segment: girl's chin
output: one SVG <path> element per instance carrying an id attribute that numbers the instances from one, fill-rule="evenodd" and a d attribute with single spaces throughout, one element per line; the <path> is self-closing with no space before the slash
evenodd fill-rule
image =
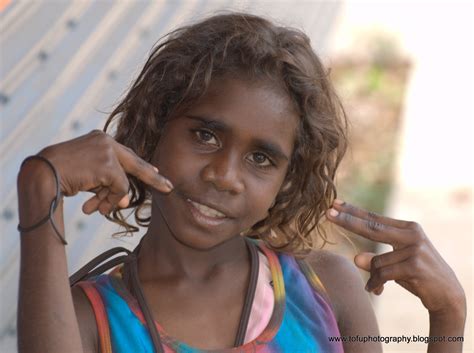
<path id="1" fill-rule="evenodd" d="M 187 236 L 181 236 L 173 235 L 174 239 L 182 245 L 195 250 L 202 251 L 208 251 L 227 243 L 231 241 L 234 241 L 238 239 L 243 239 L 239 234 L 232 236 L 213 237 L 211 236 L 200 236 L 196 235 L 185 237 Z"/>

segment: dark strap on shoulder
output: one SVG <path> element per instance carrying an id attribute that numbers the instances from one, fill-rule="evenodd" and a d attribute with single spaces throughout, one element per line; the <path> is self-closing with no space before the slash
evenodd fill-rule
<path id="1" fill-rule="evenodd" d="M 250 252 L 251 268 L 249 283 L 247 290 L 246 297 L 242 311 L 241 318 L 238 329 L 234 345 L 234 348 L 244 344 L 245 335 L 247 330 L 248 324 L 255 295 L 258 280 L 259 266 L 258 252 L 257 247 L 253 241 L 246 238 L 246 243 Z"/>
<path id="2" fill-rule="evenodd" d="M 133 293 L 136 298 L 138 302 L 145 319 L 147 327 L 153 343 L 154 348 L 156 353 L 164 353 L 164 351 L 159 334 L 156 327 L 154 319 L 146 301 L 142 288 L 140 284 L 139 279 L 136 259 L 129 263 L 131 268 L 131 284 Z M 130 255 L 131 256 L 136 257 L 135 253 Z"/>
<path id="3" fill-rule="evenodd" d="M 108 250 L 100 254 L 90 261 L 80 269 L 73 274 L 69 278 L 70 286 L 74 286 L 78 282 L 89 278 L 102 273 L 113 267 L 114 267 L 121 263 L 126 262 L 125 260 L 131 253 L 129 250 L 122 247 L 117 247 Z M 108 259 L 122 252 L 128 254 L 118 257 L 114 258 L 100 266 L 98 266 Z"/>
<path id="4" fill-rule="evenodd" d="M 143 290 L 139 281 L 137 262 L 137 257 L 141 247 L 141 241 L 129 256 L 130 260 L 125 263 L 123 274 L 123 281 L 129 285 L 132 293 L 136 299 L 142 312 L 154 347 L 154 351 L 157 353 L 164 353 L 164 351 L 159 334 L 155 325 L 155 321 L 147 303 L 145 297 Z"/>

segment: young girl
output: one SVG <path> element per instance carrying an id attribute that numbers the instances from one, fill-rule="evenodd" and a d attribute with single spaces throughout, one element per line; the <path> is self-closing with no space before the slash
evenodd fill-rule
<path id="1" fill-rule="evenodd" d="M 44 149 L 22 164 L 18 178 L 21 242 L 21 269 L 18 319 L 19 352 L 375 352 L 382 352 L 380 342 L 338 341 L 339 336 L 377 336 L 379 332 L 366 290 L 380 295 L 385 282 L 393 280 L 420 298 L 430 316 L 430 352 L 461 352 L 463 344 L 435 338 L 462 335 L 466 313 L 464 292 L 451 269 L 438 254 L 418 224 L 379 216 L 336 199 L 334 176 L 346 148 L 345 115 L 322 65 L 310 46 L 309 39 L 299 31 L 274 25 L 266 20 L 249 14 L 235 13 L 213 16 L 197 24 L 174 31 L 155 48 L 130 91 L 108 119 L 104 129 Z M 111 273 L 85 278 L 81 272 L 69 285 L 64 243 L 63 196 L 73 196 L 82 190 L 96 193 L 82 206 L 86 215 L 96 211 L 133 231 L 137 229 L 127 224 L 119 209 L 134 208 L 137 223 L 149 228 L 134 253 L 120 257 Z M 313 239 L 326 235 L 320 227 L 323 217 L 337 225 L 375 241 L 392 244 L 394 251 L 380 255 L 363 253 L 355 257 L 356 266 L 371 272 L 365 292 L 356 268 L 341 257 L 322 250 L 314 250 Z M 113 120 L 118 122 L 114 137 L 105 133 Z M 151 204 L 151 217 L 144 217 L 140 212 Z"/>

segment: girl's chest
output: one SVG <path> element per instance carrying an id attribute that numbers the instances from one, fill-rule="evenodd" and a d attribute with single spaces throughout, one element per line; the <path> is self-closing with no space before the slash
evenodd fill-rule
<path id="1" fill-rule="evenodd" d="M 191 346 L 203 349 L 214 349 L 234 346 L 235 338 L 238 330 L 245 299 L 246 289 L 244 285 L 238 285 L 232 283 L 225 286 L 192 286 L 178 289 L 164 286 L 144 287 L 146 299 L 155 319 L 163 329 L 166 335 Z"/>

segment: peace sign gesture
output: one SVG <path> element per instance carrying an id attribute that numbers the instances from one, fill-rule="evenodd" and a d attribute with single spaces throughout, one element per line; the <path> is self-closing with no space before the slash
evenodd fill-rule
<path id="1" fill-rule="evenodd" d="M 373 241 L 389 244 L 393 247 L 393 251 L 379 255 L 368 253 L 362 253 L 357 255 L 354 260 L 357 266 L 371 273 L 366 286 L 367 291 L 379 294 L 383 291 L 383 285 L 388 281 L 393 280 L 407 290 L 421 299 L 422 303 L 431 314 L 456 312 L 465 312 L 465 294 L 453 271 L 434 247 L 424 232 L 421 226 L 415 222 L 398 220 L 378 215 L 356 207 L 336 199 L 332 208 L 327 211 L 328 220 L 350 231 Z"/>

